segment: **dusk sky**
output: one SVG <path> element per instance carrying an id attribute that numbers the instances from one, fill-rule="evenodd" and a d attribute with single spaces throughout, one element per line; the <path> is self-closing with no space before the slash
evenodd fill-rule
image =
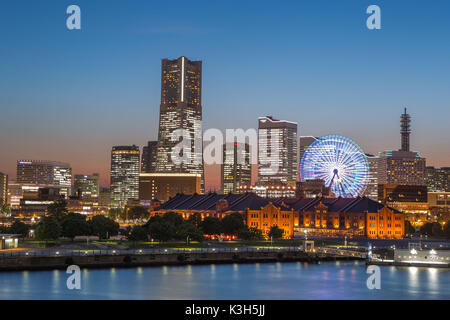
<path id="1" fill-rule="evenodd" d="M 411 148 L 427 158 L 427 165 L 450 166 L 450 2 L 417 0 L 273 1 L 249 0 L 161 1 L 45 0 L 41 1 L 1 0 L 0 8 L 0 170 L 15 180 L 16 160 L 21 159 L 52 160 L 70 162 L 74 174 L 100 172 L 102 185 L 109 185 L 110 150 L 113 145 L 142 145 L 157 138 L 160 100 L 161 59 L 182 56 L 203 61 L 203 128 L 256 128 L 259 115 L 299 122 L 299 135 L 341 134 L 355 140 L 365 152 L 375 154 L 381 151 L 400 148 L 399 119 L 405 105 L 412 117 Z M 82 31 L 66 29 L 66 9 L 71 3 L 81 6 Z M 366 29 L 366 9 L 371 3 L 381 6 L 382 30 Z M 218 188 L 220 179 L 217 170 L 206 170 L 207 188 Z"/>

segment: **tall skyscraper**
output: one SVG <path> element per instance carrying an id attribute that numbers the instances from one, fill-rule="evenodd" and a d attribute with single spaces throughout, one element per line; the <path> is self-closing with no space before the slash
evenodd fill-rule
<path id="1" fill-rule="evenodd" d="M 297 123 L 284 120 L 276 120 L 269 116 L 258 118 L 258 183 L 291 183 L 295 186 L 297 178 L 298 167 L 297 140 Z"/>
<path id="2" fill-rule="evenodd" d="M 309 136 L 301 136 L 299 139 L 299 164 L 300 164 L 302 157 L 306 150 L 312 143 L 318 139 L 317 137 Z"/>
<path id="3" fill-rule="evenodd" d="M 138 200 L 139 194 L 139 178 L 140 156 L 140 151 L 138 146 L 132 145 L 134 146 L 113 146 L 111 154 L 111 171 L 110 178 L 111 184 L 110 188 L 111 192 L 111 205 L 117 207 L 124 207 L 129 200 Z"/>
<path id="4" fill-rule="evenodd" d="M 17 183 L 26 183 L 38 185 L 49 185 L 60 186 L 60 194 L 65 196 L 66 198 L 71 195 L 72 175 L 72 169 L 68 163 L 65 163 L 53 161 L 27 160 L 19 160 L 17 163 Z"/>
<path id="5" fill-rule="evenodd" d="M 233 193 L 237 193 L 241 191 L 240 186 L 246 186 L 250 187 L 251 181 L 250 149 L 249 144 L 240 144 L 236 142 L 232 143 L 224 144 L 223 149 L 223 162 L 221 168 L 222 179 L 221 184 L 221 190 L 223 194 Z"/>
<path id="6" fill-rule="evenodd" d="M 0 172 L 0 207 L 8 204 L 8 176 L 5 174 Z"/>
<path id="7" fill-rule="evenodd" d="M 87 202 L 94 203 L 98 203 L 99 193 L 99 173 L 95 173 L 91 175 L 78 174 L 74 176 L 74 193 L 80 195 L 82 201 Z"/>
<path id="8" fill-rule="evenodd" d="M 418 152 L 410 151 L 410 135 L 411 131 L 410 126 L 411 119 L 405 108 L 405 112 L 401 116 L 400 124 L 401 126 L 401 149 L 397 151 L 388 150 L 380 153 L 379 156 L 380 157 L 378 169 L 379 173 L 379 184 L 384 185 L 388 184 L 397 185 L 410 185 L 421 186 L 425 185 L 425 173 L 426 159 L 422 157 Z"/>
<path id="9" fill-rule="evenodd" d="M 369 166 L 367 187 L 366 189 L 365 196 L 375 201 L 378 201 L 378 168 L 379 160 L 380 158 L 376 156 L 368 154 L 366 154 Z"/>
<path id="10" fill-rule="evenodd" d="M 154 173 L 156 169 L 157 146 L 157 141 L 148 141 L 148 142 L 147 146 L 144 146 L 142 150 L 141 165 L 141 172 L 144 173 Z"/>
<path id="11" fill-rule="evenodd" d="M 203 183 L 203 175 L 202 118 L 201 89 L 202 87 L 202 61 L 191 61 L 183 56 L 174 60 L 162 59 L 161 87 L 161 98 L 157 157 L 156 172 L 161 173 L 192 173 L 201 174 Z M 182 149 L 175 152 L 174 147 L 180 143 L 181 137 L 184 142 Z M 173 134 L 178 134 L 174 139 Z M 177 154 L 177 158 L 174 158 L 175 153 Z"/>

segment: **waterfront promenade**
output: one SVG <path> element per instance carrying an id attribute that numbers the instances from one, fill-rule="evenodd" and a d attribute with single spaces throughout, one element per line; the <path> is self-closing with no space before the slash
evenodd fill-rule
<path id="1" fill-rule="evenodd" d="M 307 250 L 300 246 L 298 247 L 260 248 L 242 247 L 201 248 L 165 249 L 102 250 L 56 250 L 13 251 L 0 253 L 0 271 L 34 270 L 53 269 L 62 269 L 74 264 L 84 267 L 98 268 L 103 267 L 121 267 L 189 264 L 230 263 L 268 262 L 283 261 L 299 261 L 312 262 L 336 260 L 360 260 L 365 259 L 366 255 L 365 251 L 353 249 L 341 249 L 324 247 Z"/>

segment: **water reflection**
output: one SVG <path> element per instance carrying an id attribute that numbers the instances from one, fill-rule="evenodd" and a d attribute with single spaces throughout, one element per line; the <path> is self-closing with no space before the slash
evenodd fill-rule
<path id="1" fill-rule="evenodd" d="M 366 286 L 367 276 L 365 263 L 339 262 L 326 262 L 319 265 L 295 262 L 291 263 L 273 263 L 185 266 L 143 267 L 124 269 L 119 268 L 82 270 L 82 290 L 67 290 L 66 281 L 70 275 L 62 271 L 22 272 L 0 273 L 0 299 L 182 299 L 395 299 L 450 299 L 450 271 L 438 268 L 405 268 L 381 267 L 382 279 L 382 290 L 368 290 Z"/>

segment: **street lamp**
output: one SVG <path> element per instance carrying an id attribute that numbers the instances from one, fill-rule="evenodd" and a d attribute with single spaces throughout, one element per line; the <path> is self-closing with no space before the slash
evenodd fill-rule
<path id="1" fill-rule="evenodd" d="M 305 236 L 305 240 L 309 240 L 307 238 L 307 230 L 306 229 L 304 230 Z"/>

